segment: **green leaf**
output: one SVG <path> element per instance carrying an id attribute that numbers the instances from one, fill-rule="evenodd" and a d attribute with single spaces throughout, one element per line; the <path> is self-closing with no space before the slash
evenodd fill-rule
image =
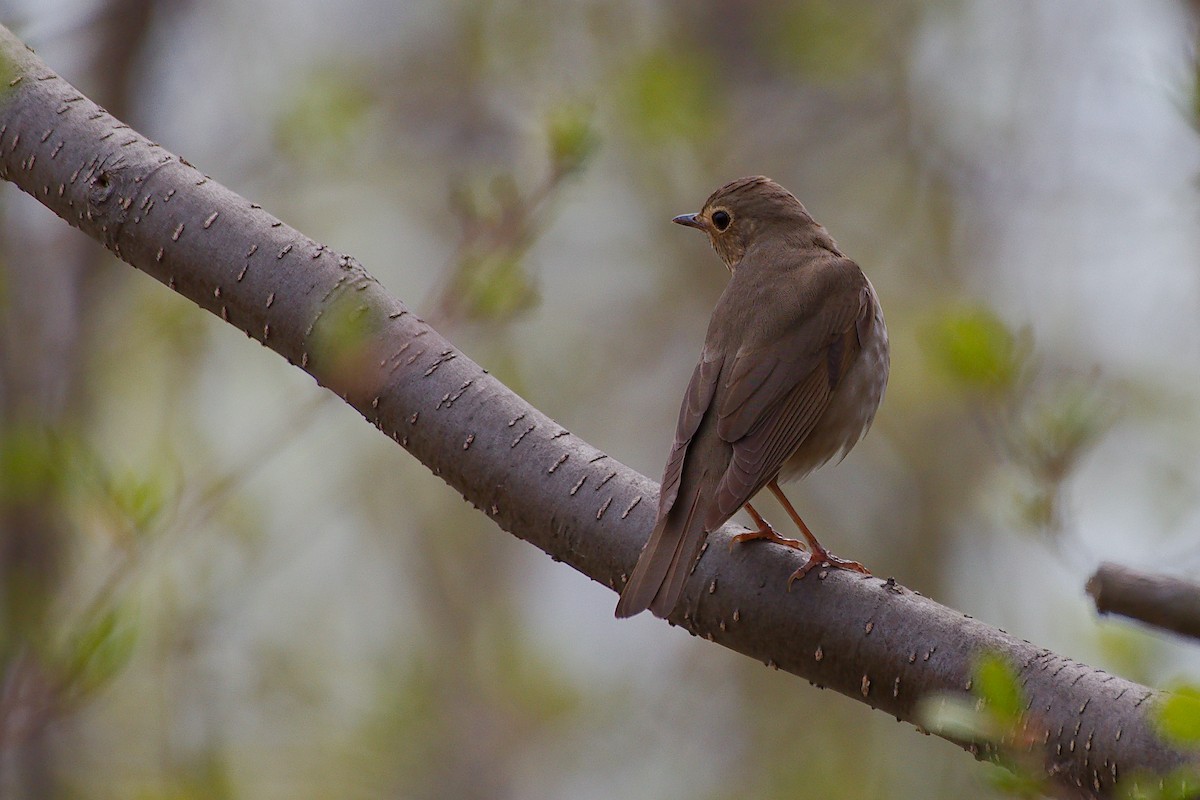
<path id="1" fill-rule="evenodd" d="M 978 660 L 974 668 L 973 687 L 975 694 L 983 700 L 989 710 L 999 722 L 1012 726 L 1019 722 L 1023 711 L 1022 693 L 1019 678 L 1015 670 L 1002 658 L 994 654 L 986 654 Z"/>
<path id="2" fill-rule="evenodd" d="M 1200 686 L 1182 686 L 1170 693 L 1158 708 L 1155 714 L 1155 721 L 1160 732 L 1170 743 L 1186 747 L 1200 747 Z"/>
<path id="3" fill-rule="evenodd" d="M 1006 797 L 1027 798 L 1041 798 L 1046 796 L 1047 789 L 1045 776 L 1037 772 L 1003 764 L 988 764 L 985 769 L 985 780 L 995 789 Z"/>
<path id="4" fill-rule="evenodd" d="M 598 137 L 592 122 L 592 112 L 590 107 L 579 103 L 562 103 L 551 109 L 546 118 L 546 128 L 552 169 L 555 175 L 565 175 L 578 171 L 598 146 Z"/>
<path id="5" fill-rule="evenodd" d="M 161 514 L 166 504 L 166 490 L 160 481 L 150 478 L 144 478 L 131 474 L 127 474 L 115 479 L 110 489 L 110 497 L 118 513 L 128 520 L 134 530 L 140 532 L 148 530 Z"/>
<path id="6" fill-rule="evenodd" d="M 1159 800 L 1195 800 L 1200 789 L 1200 776 L 1195 769 L 1180 768 L 1167 775 L 1162 782 L 1162 788 L 1159 795 Z"/>
<path id="7" fill-rule="evenodd" d="M 1017 337 L 994 312 L 982 305 L 948 309 L 925 327 L 921 342 L 927 358 L 954 381 L 966 389 L 991 392 L 1003 392 L 1013 387 L 1021 372 L 1025 357 L 1025 351 Z"/>
<path id="8" fill-rule="evenodd" d="M 335 295 L 324 309 L 320 318 L 314 326 L 311 338 L 310 361 L 343 374 L 346 380 L 354 380 L 371 369 L 373 358 L 372 348 L 378 334 L 379 320 L 350 291 Z"/>
<path id="9" fill-rule="evenodd" d="M 1195 768 L 1183 767 L 1164 775 L 1144 774 L 1139 773 L 1121 782 L 1120 800 L 1195 800 L 1200 789 L 1200 774 Z"/>
<path id="10" fill-rule="evenodd" d="M 133 612 L 121 606 L 115 606 L 98 613 L 83 622 L 81 627 L 68 642 L 62 657 L 64 669 L 64 694 L 78 700 L 107 684 L 125 667 L 132 655 L 137 638 L 137 627 Z"/>
<path id="11" fill-rule="evenodd" d="M 466 302 L 468 315 L 474 318 L 501 321 L 510 319 L 537 304 L 539 295 L 521 257 L 505 253 L 497 253 L 481 258 L 463 270 L 463 292 Z"/>
<path id="12" fill-rule="evenodd" d="M 965 695 L 938 694 L 924 702 L 918 712 L 918 717 L 924 726 L 941 734 L 968 741 L 1000 743 L 1016 731 L 1023 715 L 1023 704 L 1021 686 L 1015 670 L 999 655 L 985 654 L 978 658 L 972 670 L 971 692 L 979 701 L 973 701 Z"/>
<path id="13" fill-rule="evenodd" d="M 916 716 L 922 726 L 934 733 L 962 741 L 975 742 L 990 742 L 995 736 L 995 725 L 988 715 L 981 712 L 976 703 L 965 696 L 945 693 L 925 697 L 920 701 Z"/>

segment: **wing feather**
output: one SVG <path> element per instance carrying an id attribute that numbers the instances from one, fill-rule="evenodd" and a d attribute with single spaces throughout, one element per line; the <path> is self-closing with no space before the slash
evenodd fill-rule
<path id="1" fill-rule="evenodd" d="M 680 492 L 689 445 L 698 432 L 715 396 L 724 356 L 706 347 L 690 381 L 681 406 L 675 437 L 665 468 L 660 490 L 659 508 L 655 526 L 621 594 L 616 611 L 617 617 L 628 617 L 649 608 L 660 616 L 666 616 L 677 600 L 691 564 L 707 530 L 703 526 L 704 476 L 691 477 L 685 496 L 686 507 L 674 509 Z"/>
<path id="2" fill-rule="evenodd" d="M 790 331 L 757 348 L 740 348 L 728 373 L 728 390 L 719 393 L 718 434 L 733 447 L 732 459 L 717 485 L 716 492 L 705 518 L 705 528 L 716 529 L 778 474 L 790 456 L 800 448 L 827 409 L 834 389 L 860 351 L 859 320 L 868 307 L 869 297 L 861 287 L 854 287 L 852 292 L 829 293 L 817 313 L 795 324 Z"/>
<path id="3" fill-rule="evenodd" d="M 687 449 L 715 395 L 724 358 L 722 353 L 716 353 L 705 348 L 691 378 L 681 406 L 674 440 L 666 464 L 660 490 L 659 517 L 664 517 L 677 499 Z"/>

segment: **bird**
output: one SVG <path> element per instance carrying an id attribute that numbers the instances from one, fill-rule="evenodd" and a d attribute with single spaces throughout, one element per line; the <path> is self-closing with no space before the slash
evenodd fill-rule
<path id="1" fill-rule="evenodd" d="M 861 563 L 835 557 L 821 545 L 780 489 L 780 481 L 799 479 L 830 460 L 843 457 L 870 428 L 885 392 L 890 368 L 888 336 L 879 300 L 871 282 L 792 193 L 764 175 L 732 180 L 711 194 L 699 212 L 673 217 L 673 222 L 705 232 L 731 275 L 712 313 L 699 361 L 686 389 L 662 480 L 655 524 L 615 607 L 618 619 L 647 611 L 665 619 L 679 602 L 687 578 L 706 538 L 744 506 L 758 529 L 736 536 L 729 545 L 761 538 L 808 552 L 807 561 L 788 578 L 787 587 L 821 565 L 869 573 Z M 762 488 L 770 489 L 803 535 L 806 544 L 779 535 L 749 503 Z"/>

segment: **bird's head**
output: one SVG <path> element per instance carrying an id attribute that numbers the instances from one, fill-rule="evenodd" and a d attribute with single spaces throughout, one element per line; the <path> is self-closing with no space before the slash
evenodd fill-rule
<path id="1" fill-rule="evenodd" d="M 796 197 L 774 181 L 764 176 L 753 176 L 735 180 L 717 189 L 707 200 L 699 212 L 673 217 L 675 223 L 699 229 L 707 233 L 714 249 L 732 272 L 745 252 L 758 238 L 767 235 L 779 235 L 791 239 L 800 236 L 810 238 L 818 231 L 824 232 Z"/>

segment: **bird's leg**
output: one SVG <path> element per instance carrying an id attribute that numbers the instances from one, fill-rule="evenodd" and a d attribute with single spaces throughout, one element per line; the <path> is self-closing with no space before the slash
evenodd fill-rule
<path id="1" fill-rule="evenodd" d="M 734 545 L 743 542 L 763 539 L 797 549 L 804 549 L 803 544 L 797 540 L 785 538 L 778 534 L 770 524 L 755 510 L 751 504 L 747 503 L 744 506 L 758 529 L 737 535 L 732 538 L 729 545 L 731 552 Z"/>
<path id="2" fill-rule="evenodd" d="M 791 517 L 807 541 L 809 556 L 807 562 L 792 574 L 788 580 L 788 587 L 795 580 L 804 578 L 814 567 L 827 565 L 831 567 L 855 571 L 870 575 L 870 571 L 861 563 L 836 557 L 822 546 L 795 510 L 775 479 L 766 484 Z"/>

